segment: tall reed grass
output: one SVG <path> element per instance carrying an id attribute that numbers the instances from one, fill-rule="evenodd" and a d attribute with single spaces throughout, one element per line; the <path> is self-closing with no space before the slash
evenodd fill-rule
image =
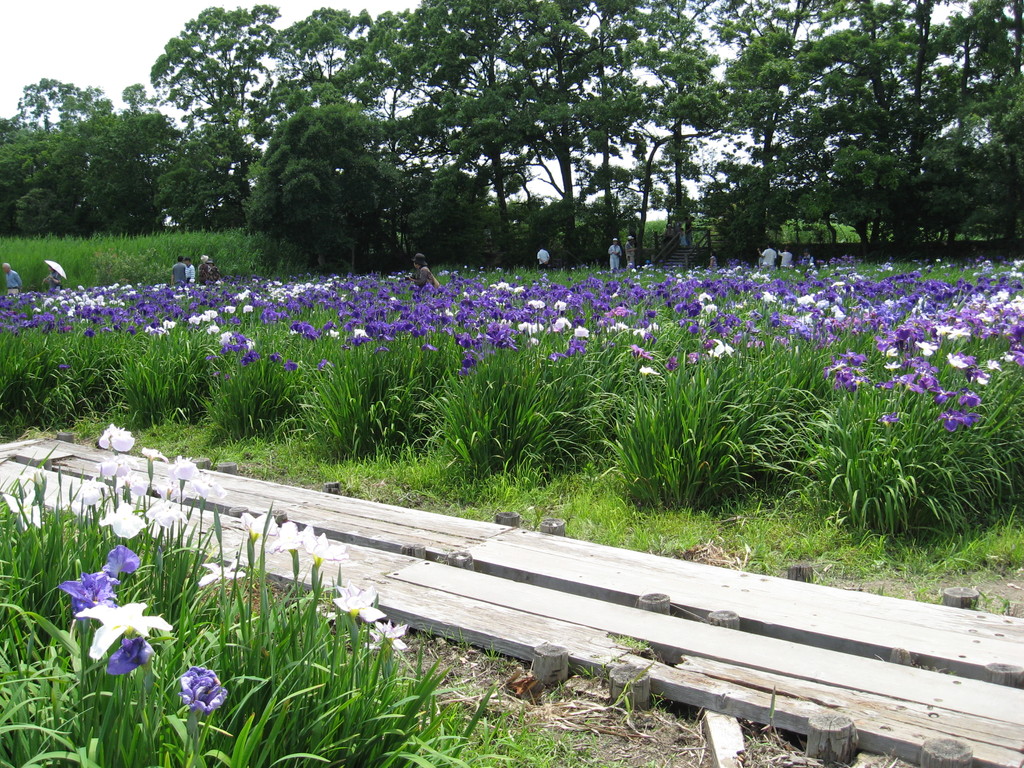
<path id="1" fill-rule="evenodd" d="M 204 252 L 214 258 L 224 276 L 261 274 L 283 276 L 305 271 L 306 267 L 293 248 L 263 236 L 238 230 L 220 232 L 168 232 L 143 236 L 96 236 L 89 238 L 0 238 L 0 262 L 10 263 L 23 279 L 26 290 L 42 290 L 41 280 L 50 272 L 43 263 L 44 259 L 57 261 L 66 271 L 65 287 L 122 284 L 157 284 L 170 282 L 170 269 L 179 256 L 189 256 L 195 263 Z"/>
<path id="2" fill-rule="evenodd" d="M 571 471 L 592 461 L 600 450 L 607 400 L 596 387 L 586 365 L 573 357 L 555 361 L 540 360 L 532 354 L 499 351 L 487 356 L 439 394 L 431 406 L 437 429 L 431 445 L 450 462 L 454 474 L 474 478 L 500 472 L 535 471 L 548 476 Z"/>
<path id="3" fill-rule="evenodd" d="M 433 397 L 452 383 L 458 366 L 458 346 L 449 338 L 440 340 L 440 347 L 423 350 L 420 340 L 405 338 L 387 342 L 387 351 L 380 350 L 375 344 L 365 344 L 342 352 L 333 345 L 310 378 L 311 382 L 304 400 L 304 422 L 314 445 L 329 456 L 339 458 L 393 455 L 402 448 L 422 442 L 434 432 L 429 403 Z"/>

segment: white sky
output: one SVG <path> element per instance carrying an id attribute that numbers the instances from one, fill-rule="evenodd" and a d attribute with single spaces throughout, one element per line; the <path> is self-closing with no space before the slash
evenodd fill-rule
<path id="1" fill-rule="evenodd" d="M 142 82 L 150 93 L 149 72 L 168 41 L 181 33 L 186 23 L 207 7 L 252 8 L 257 2 L 198 0 L 7 0 L 3 5 L 0 27 L 0 117 L 14 117 L 24 87 L 48 78 L 73 84 L 81 88 L 98 87 L 120 108 L 120 93 L 130 85 Z M 282 28 L 306 17 L 315 9 L 333 7 L 357 12 L 365 8 L 375 17 L 382 12 L 403 10 L 419 4 L 413 0 L 263 0 L 263 4 L 272 5 L 280 9 L 281 17 L 275 26 Z"/>

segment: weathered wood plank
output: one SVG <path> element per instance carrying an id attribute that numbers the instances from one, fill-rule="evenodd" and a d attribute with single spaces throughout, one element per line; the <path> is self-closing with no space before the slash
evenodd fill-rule
<path id="1" fill-rule="evenodd" d="M 745 745 L 742 731 L 737 720 L 733 717 L 710 711 L 705 711 L 702 721 L 702 726 L 710 751 L 713 768 L 741 768 L 741 756 L 745 751 Z"/>
<path id="2" fill-rule="evenodd" d="M 1013 724 L 1024 732 L 1024 691 L 1003 688 L 996 698 L 990 684 L 887 663 L 675 618 L 568 594 L 428 562 L 420 562 L 394 574 L 394 578 L 427 587 L 591 627 L 609 633 L 632 637 L 648 642 L 665 657 L 694 655 L 807 680 L 823 681 L 831 685 L 941 707 Z"/>
<path id="3" fill-rule="evenodd" d="M 626 648 L 584 626 L 489 603 L 483 603 L 438 590 L 421 590 L 417 585 L 383 578 L 377 587 L 381 595 L 381 607 L 390 617 L 420 629 L 526 660 L 531 659 L 532 649 L 542 642 L 556 642 L 569 650 L 572 666 L 598 673 L 615 660 L 645 666 L 651 674 L 653 691 L 671 700 L 806 734 L 807 719 L 812 715 L 838 709 L 854 717 L 862 738 L 862 747 L 883 754 L 893 754 L 915 763 L 923 739 L 953 733 L 974 743 L 979 767 L 1021 768 L 1021 730 L 942 709 L 829 686 L 819 682 L 798 680 L 707 659 L 689 658 L 678 668 L 629 655 Z M 1000 733 L 991 735 L 993 725 Z"/>
<path id="4" fill-rule="evenodd" d="M 478 572 L 631 606 L 640 595 L 653 591 L 669 593 L 676 613 L 704 620 L 714 610 L 732 610 L 740 615 L 744 631 L 864 656 L 888 659 L 894 647 L 911 649 L 921 664 L 983 680 L 988 663 L 1024 663 L 1024 619 L 967 611 L 774 578 L 568 540 L 556 542 L 528 531 L 509 531 L 472 549 Z"/>
<path id="5" fill-rule="evenodd" d="M 211 472 L 229 496 L 218 505 L 225 508 L 235 506 L 249 507 L 254 513 L 269 511 L 282 512 L 299 523 L 312 525 L 337 540 L 394 551 L 409 543 L 423 545 L 433 557 L 438 558 L 451 551 L 462 550 L 488 537 L 506 531 L 509 527 L 487 522 L 470 520 L 350 498 L 222 473 Z M 75 452 L 59 458 L 53 463 L 68 472 L 90 477 L 95 475 L 97 463 L 111 454 L 85 446 L 70 446 Z M 168 479 L 168 465 L 157 461 L 153 467 L 154 478 L 161 481 Z M 145 473 L 148 469 L 146 460 L 136 457 L 125 457 L 135 471 Z M 34 450 L 14 454 L 28 460 L 42 456 L 42 449 L 36 445 Z"/>

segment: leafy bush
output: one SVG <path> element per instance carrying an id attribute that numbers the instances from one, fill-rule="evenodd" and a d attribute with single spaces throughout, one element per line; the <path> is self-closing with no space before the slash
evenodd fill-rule
<path id="1" fill-rule="evenodd" d="M 174 339 L 158 336 L 146 340 L 131 350 L 120 371 L 118 384 L 128 426 L 135 428 L 149 427 L 171 419 L 195 423 L 204 416 L 212 384 L 211 367 L 205 357 L 213 351 L 210 346 L 190 336 Z"/>
<path id="2" fill-rule="evenodd" d="M 836 403 L 834 409 L 820 413 L 810 431 L 818 452 L 807 465 L 808 476 L 816 480 L 814 488 L 824 490 L 819 503 L 847 518 L 857 528 L 885 533 L 963 531 L 995 510 L 1000 501 L 1023 491 L 1021 468 L 1024 464 L 1019 398 L 993 398 L 993 407 L 982 409 L 982 418 L 974 427 L 947 432 L 929 402 L 919 396 L 865 389 Z"/>

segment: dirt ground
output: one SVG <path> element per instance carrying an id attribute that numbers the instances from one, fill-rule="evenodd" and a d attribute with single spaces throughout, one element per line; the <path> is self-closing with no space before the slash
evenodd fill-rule
<path id="1" fill-rule="evenodd" d="M 610 703 L 606 681 L 590 676 L 572 675 L 564 684 L 550 690 L 540 690 L 526 668 L 518 661 L 420 634 L 413 640 L 426 659 L 448 670 L 447 684 L 453 688 L 449 698 L 474 708 L 488 691 L 493 691 L 487 711 L 495 717 L 503 713 L 526 730 L 543 731 L 563 748 L 546 758 L 542 768 L 711 768 L 713 764 L 701 728 L 701 712 L 670 702 L 659 702 L 652 710 L 629 712 Z M 1011 573 L 1008 578 L 975 582 L 915 584 L 894 579 L 857 583 L 832 579 L 827 569 L 816 571 L 815 580 L 832 586 L 904 598 L 940 602 L 942 588 L 972 586 L 981 593 L 978 609 L 1024 617 L 1024 572 Z M 746 750 L 740 757 L 741 768 L 819 768 L 820 761 L 805 757 L 801 737 L 754 723 L 741 722 Z M 709 545 L 683 555 L 687 559 L 733 568 L 743 567 L 742 560 Z M 910 768 L 895 758 L 861 753 L 855 761 L 856 768 Z"/>
<path id="2" fill-rule="evenodd" d="M 573 675 L 563 684 L 549 690 L 537 690 L 530 675 L 520 662 L 421 634 L 412 642 L 430 664 L 435 661 L 449 672 L 445 682 L 453 690 L 445 697 L 474 711 L 489 690 L 488 714 L 494 719 L 503 714 L 522 731 L 546 731 L 551 739 L 563 747 L 558 755 L 546 755 L 544 768 L 712 768 L 713 764 L 701 726 L 702 712 L 670 702 L 657 702 L 651 710 L 630 712 L 609 702 L 607 682 L 594 677 Z M 821 761 L 805 757 L 802 737 L 755 723 L 741 722 L 746 751 L 738 757 L 741 768 L 823 768 Z M 911 768 L 908 764 L 890 757 L 862 754 L 855 761 L 856 768 Z M 532 768 L 536 765 L 516 761 L 507 764 Z"/>

